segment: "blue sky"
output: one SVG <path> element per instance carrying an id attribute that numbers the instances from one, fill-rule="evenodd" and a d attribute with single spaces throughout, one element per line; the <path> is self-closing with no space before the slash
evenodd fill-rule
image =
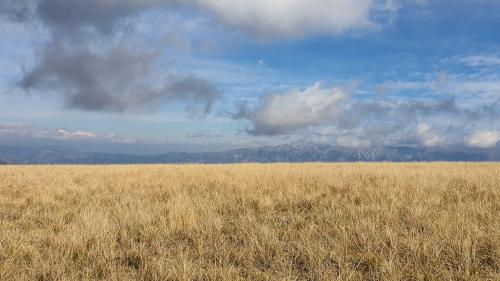
<path id="1" fill-rule="evenodd" d="M 83 150 L 153 153 L 168 151 L 207 151 L 290 143 L 323 143 L 353 148 L 383 145 L 407 145 L 432 148 L 465 147 L 487 149 L 496 147 L 500 137 L 500 0 L 292 0 L 288 1 L 268 0 L 242 1 L 210 0 L 93 0 L 84 2 L 68 0 L 0 0 L 0 144 L 63 145 Z"/>

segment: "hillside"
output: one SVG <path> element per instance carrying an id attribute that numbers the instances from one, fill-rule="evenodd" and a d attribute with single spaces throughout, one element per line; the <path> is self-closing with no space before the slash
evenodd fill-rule
<path id="1" fill-rule="evenodd" d="M 394 146 L 353 149 L 342 148 L 326 145 L 305 144 L 301 145 L 266 146 L 257 148 L 239 149 L 222 152 L 189 153 L 175 152 L 153 155 L 141 155 L 102 153 L 96 152 L 81 152 L 59 147 L 32 147 L 0 146 L 0 158 L 9 163 L 24 164 L 138 164 L 171 163 L 247 163 L 251 162 L 262 163 L 291 162 L 369 162 L 390 161 L 394 162 L 443 161 L 500 161 L 500 149 L 494 150 L 449 149 L 445 150 L 419 148 L 403 146 Z"/>

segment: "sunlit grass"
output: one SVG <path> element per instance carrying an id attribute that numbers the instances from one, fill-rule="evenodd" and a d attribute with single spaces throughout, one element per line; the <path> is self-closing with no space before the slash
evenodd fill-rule
<path id="1" fill-rule="evenodd" d="M 291 164 L 197 165 L 75 166 L 0 166 L 0 280 L 326 280 L 500 280 L 500 164 L 422 163 L 418 164 Z"/>

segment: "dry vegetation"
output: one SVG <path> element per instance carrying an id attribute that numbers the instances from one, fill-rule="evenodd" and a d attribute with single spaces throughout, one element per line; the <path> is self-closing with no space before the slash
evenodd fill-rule
<path id="1" fill-rule="evenodd" d="M 431 164 L 332 164 L 220 165 L 82 166 L 0 166 L 0 280 L 332 280 L 500 280 L 500 163 L 466 164 L 435 163 Z"/>

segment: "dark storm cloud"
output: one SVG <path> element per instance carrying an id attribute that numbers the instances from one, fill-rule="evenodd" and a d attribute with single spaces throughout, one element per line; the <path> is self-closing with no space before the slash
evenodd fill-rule
<path id="1" fill-rule="evenodd" d="M 103 54 L 97 54 L 86 48 L 67 47 L 62 44 L 56 43 L 46 47 L 41 57 L 41 61 L 32 69 L 26 73 L 19 85 L 26 90 L 34 89 L 45 91 L 56 92 L 64 95 L 68 107 L 91 111 L 146 111 L 153 110 L 166 102 L 181 101 L 188 102 L 195 113 L 200 114 L 208 113 L 219 95 L 215 88 L 205 80 L 189 76 L 183 77 L 168 75 L 158 79 L 154 69 L 154 62 L 158 53 L 133 51 L 120 47 L 115 48 Z"/>
<path id="2" fill-rule="evenodd" d="M 99 0 L 78 1 L 74 0 L 40 0 L 36 2 L 25 1 L 23 5 L 13 1 L 1 2 L 2 14 L 6 14 L 9 19 L 26 17 L 28 7 L 32 7 L 37 19 L 47 27 L 51 34 L 51 39 L 39 51 L 39 55 L 35 65 L 26 71 L 18 84 L 23 89 L 54 93 L 63 96 L 66 107 L 89 111 L 110 111 L 114 112 L 137 111 L 150 111 L 159 109 L 163 105 L 175 102 L 184 102 L 191 117 L 199 116 L 209 113 L 213 105 L 220 95 L 215 87 L 206 80 L 188 75 L 184 76 L 173 75 L 158 67 L 157 61 L 161 53 L 157 51 L 145 51 L 122 40 L 118 44 L 114 39 L 117 33 L 129 29 L 131 22 L 129 18 L 156 7 L 174 2 L 167 0 L 111 0 L 107 1 Z M 156 46 L 155 50 L 160 50 L 162 46 Z"/>

